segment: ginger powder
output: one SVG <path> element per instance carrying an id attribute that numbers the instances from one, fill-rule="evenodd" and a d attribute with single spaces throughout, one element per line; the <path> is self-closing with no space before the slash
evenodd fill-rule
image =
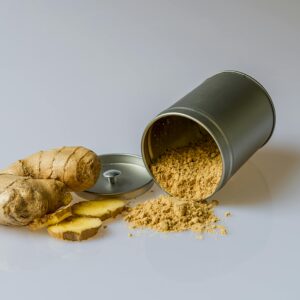
<path id="1" fill-rule="evenodd" d="M 162 188 L 169 194 L 175 197 L 183 199 L 196 200 L 206 199 L 214 193 L 219 183 L 222 176 L 222 159 L 217 145 L 210 135 L 206 134 L 196 144 L 168 150 L 161 155 L 151 166 L 151 171 L 155 179 Z"/>

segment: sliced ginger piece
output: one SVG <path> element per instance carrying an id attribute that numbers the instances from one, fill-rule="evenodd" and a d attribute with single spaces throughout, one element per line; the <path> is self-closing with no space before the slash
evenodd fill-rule
<path id="1" fill-rule="evenodd" d="M 62 208 L 61 208 L 51 214 L 47 214 L 40 218 L 35 219 L 27 226 L 32 230 L 37 230 L 59 223 L 65 219 L 71 216 L 72 216 L 72 211 L 71 206 L 67 206 Z"/>
<path id="2" fill-rule="evenodd" d="M 48 232 L 52 237 L 65 240 L 75 241 L 79 241 L 88 239 L 97 234 L 98 231 L 102 224 L 101 220 L 99 218 L 87 217 L 71 217 L 55 225 L 48 227 Z"/>
<path id="3" fill-rule="evenodd" d="M 110 199 L 108 200 L 98 200 L 84 201 L 77 203 L 72 206 L 72 213 L 75 215 L 93 217 L 97 217 L 101 219 L 103 221 L 111 217 L 115 217 L 116 216 L 124 210 L 125 206 L 125 202 L 121 200 L 115 199 Z"/>

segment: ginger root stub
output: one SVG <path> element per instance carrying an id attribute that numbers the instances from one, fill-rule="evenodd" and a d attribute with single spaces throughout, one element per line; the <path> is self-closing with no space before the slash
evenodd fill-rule
<path id="1" fill-rule="evenodd" d="M 77 191 L 75 192 L 83 191 L 93 186 L 96 182 L 99 176 L 100 170 L 100 162 L 96 154 L 92 151 L 86 148 L 80 146 L 78 147 L 63 147 L 56 149 L 45 151 L 40 151 L 24 159 L 19 160 L 6 169 L 0 172 L 2 173 L 20 176 L 24 176 L 39 179 L 55 179 L 65 184 L 70 191 Z"/>
<path id="2" fill-rule="evenodd" d="M 67 190 L 64 184 L 54 179 L 33 179 L 31 178 L 12 175 L 0 174 L 0 224 L 5 225 L 14 225 L 21 226 L 26 225 L 35 219 L 39 218 L 48 213 L 52 213 L 62 206 L 69 204 L 72 200 L 72 196 Z"/>

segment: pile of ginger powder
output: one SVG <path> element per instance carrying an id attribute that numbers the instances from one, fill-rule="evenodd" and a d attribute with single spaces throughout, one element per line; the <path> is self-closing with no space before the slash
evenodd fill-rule
<path id="1" fill-rule="evenodd" d="M 222 176 L 222 160 L 221 155 L 217 146 L 213 139 L 207 134 L 199 141 L 195 144 L 168 150 L 159 157 L 151 166 L 151 171 L 156 181 L 170 195 L 164 195 L 152 200 L 147 201 L 129 209 L 125 217 L 131 228 L 147 228 L 161 232 L 177 232 L 189 230 L 199 233 L 212 232 L 218 232 L 224 235 L 228 233 L 224 226 L 218 224 L 219 218 L 214 214 L 214 210 L 219 201 L 214 200 L 210 202 L 205 200 L 215 192 Z"/>

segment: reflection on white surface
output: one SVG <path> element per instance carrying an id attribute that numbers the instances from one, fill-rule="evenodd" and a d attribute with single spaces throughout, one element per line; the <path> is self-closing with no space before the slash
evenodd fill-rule
<path id="1" fill-rule="evenodd" d="M 0 250 L 0 270 L 3 271 L 10 271 L 10 272 L 22 270 L 39 269 L 46 263 L 46 264 L 50 263 L 54 259 L 53 254 L 49 253 L 45 244 L 46 240 L 43 238 L 43 234 L 41 232 L 37 233 L 33 233 L 29 232 L 26 228 L 10 227 L 1 226 L 0 231 L 1 241 L 2 239 Z"/>

